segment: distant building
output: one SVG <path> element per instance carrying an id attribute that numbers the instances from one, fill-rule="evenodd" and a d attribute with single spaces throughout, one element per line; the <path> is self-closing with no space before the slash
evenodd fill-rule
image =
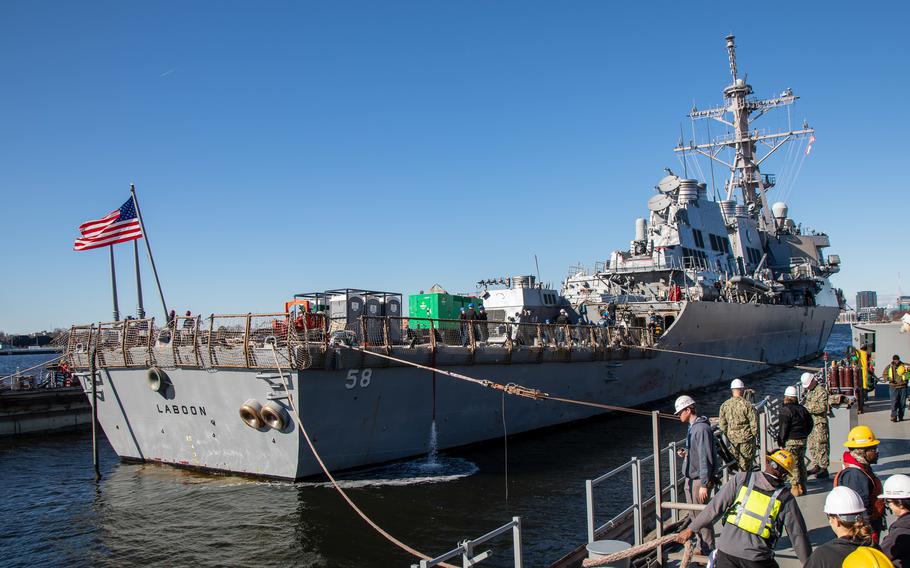
<path id="1" fill-rule="evenodd" d="M 896 300 L 896 305 L 897 305 L 896 309 L 900 311 L 910 311 L 910 296 L 898 296 Z"/>
<path id="2" fill-rule="evenodd" d="M 865 308 L 874 308 L 878 306 L 877 297 L 877 291 L 859 291 L 856 295 L 856 301 L 855 308 L 858 312 Z"/>
<path id="3" fill-rule="evenodd" d="M 862 322 L 880 322 L 885 320 L 885 308 L 873 307 L 864 307 L 866 308 L 859 309 L 857 315 L 857 321 Z"/>

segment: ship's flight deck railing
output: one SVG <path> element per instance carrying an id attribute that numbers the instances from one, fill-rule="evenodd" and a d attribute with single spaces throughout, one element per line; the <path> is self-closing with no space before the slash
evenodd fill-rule
<path id="1" fill-rule="evenodd" d="M 491 540 L 509 532 L 512 532 L 513 564 L 515 568 L 522 568 L 523 564 L 521 540 L 521 517 L 513 517 L 512 521 L 475 539 L 462 541 L 458 547 L 430 560 L 422 560 L 417 564 L 412 564 L 410 568 L 430 568 L 439 565 L 448 560 L 460 557 L 462 567 L 466 568 L 476 565 L 489 558 L 492 554 L 491 549 L 476 554 L 475 548 Z"/>
<path id="2" fill-rule="evenodd" d="M 165 368 L 274 368 L 276 355 L 283 368 L 300 370 L 315 365 L 340 365 L 339 344 L 390 354 L 402 349 L 421 351 L 429 358 L 441 350 L 470 355 L 470 361 L 503 362 L 565 361 L 627 358 L 631 347 L 651 347 L 656 339 L 655 332 L 646 328 L 619 325 L 603 327 L 586 324 L 561 324 L 513 321 L 473 320 L 371 316 L 327 318 L 322 314 L 293 313 L 239 314 L 174 317 L 162 327 L 156 326 L 155 318 L 127 320 L 72 327 L 67 339 L 66 357 L 75 368 L 88 368 L 93 348 L 97 354 L 96 366 L 118 368 L 161 366 Z M 636 354 L 644 356 L 646 352 L 637 349 Z"/>

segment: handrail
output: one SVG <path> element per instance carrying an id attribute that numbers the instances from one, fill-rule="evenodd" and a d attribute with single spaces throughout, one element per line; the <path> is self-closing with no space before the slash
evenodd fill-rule
<path id="1" fill-rule="evenodd" d="M 485 551 L 475 555 L 474 548 L 511 530 L 513 543 L 513 560 L 515 568 L 523 568 L 523 558 L 521 540 L 521 517 L 512 517 L 512 521 L 493 530 L 477 538 L 463 541 L 455 548 L 437 557 L 427 560 L 422 560 L 417 564 L 412 564 L 411 568 L 429 568 L 437 566 L 446 561 L 460 556 L 464 567 L 473 566 L 489 558 L 492 554 L 490 550 Z"/>
<path id="2" fill-rule="evenodd" d="M 519 322 L 504 320 L 467 320 L 394 316 L 361 316 L 357 318 L 327 318 L 322 313 L 293 319 L 286 313 L 209 315 L 208 325 L 202 326 L 202 316 L 180 316 L 157 328 L 154 318 L 126 320 L 71 327 L 65 354 L 74 367 L 87 367 L 90 347 L 97 348 L 99 366 L 104 368 L 157 366 L 167 368 L 273 368 L 275 364 L 261 353 L 272 342 L 279 347 L 288 368 L 305 369 L 313 363 L 328 364 L 339 342 L 384 350 L 386 354 L 393 354 L 393 349 L 418 348 L 431 351 L 433 358 L 439 349 L 450 350 L 464 348 L 472 362 L 488 362 L 602 360 L 628 357 L 628 347 L 652 347 L 658 338 L 645 327 L 623 326 L 600 327 L 589 323 L 566 324 Z M 647 350 L 639 350 L 640 357 L 648 356 Z"/>
<path id="3" fill-rule="evenodd" d="M 593 542 L 596 534 L 608 528 L 616 526 L 620 520 L 632 513 L 633 517 L 633 536 L 635 545 L 641 544 L 643 540 L 642 515 L 645 502 L 642 491 L 641 468 L 642 464 L 655 460 L 652 454 L 642 459 L 633 457 L 627 462 L 595 478 L 585 480 L 586 512 L 586 522 L 588 542 Z M 611 478 L 628 470 L 632 469 L 632 504 L 600 526 L 595 526 L 593 488 Z M 675 459 L 676 446 L 684 442 L 684 439 L 670 443 L 660 450 L 660 454 L 669 453 L 668 467 L 670 471 L 669 485 L 662 487 L 661 492 L 669 489 L 672 501 L 677 500 L 677 463 Z"/>

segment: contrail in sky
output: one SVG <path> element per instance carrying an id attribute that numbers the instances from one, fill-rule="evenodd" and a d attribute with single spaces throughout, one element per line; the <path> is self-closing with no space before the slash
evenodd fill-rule
<path id="1" fill-rule="evenodd" d="M 174 67 L 176 68 L 173 68 L 160 74 L 159 77 L 164 77 L 169 75 L 173 73 L 178 68 Z"/>

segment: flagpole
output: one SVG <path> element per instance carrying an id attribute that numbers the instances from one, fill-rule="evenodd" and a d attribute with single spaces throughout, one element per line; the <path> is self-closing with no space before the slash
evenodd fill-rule
<path id="1" fill-rule="evenodd" d="M 141 281 L 138 248 L 138 239 L 133 240 L 134 246 L 134 254 L 137 290 L 138 302 L 137 315 L 138 319 L 145 319 L 145 312 L 143 302 L 143 298 Z"/>
<path id="2" fill-rule="evenodd" d="M 164 311 L 164 318 L 166 319 L 169 313 L 167 307 L 160 282 L 147 233 L 142 218 L 136 194 L 135 185 L 131 184 L 130 190 L 133 201 L 147 248 L 149 258 Z"/>
<path id="3" fill-rule="evenodd" d="M 109 245 L 111 276 L 113 301 L 113 317 L 114 321 L 120 321 L 120 315 L 118 303 L 117 287 L 114 257 L 113 249 L 113 245 Z"/>

